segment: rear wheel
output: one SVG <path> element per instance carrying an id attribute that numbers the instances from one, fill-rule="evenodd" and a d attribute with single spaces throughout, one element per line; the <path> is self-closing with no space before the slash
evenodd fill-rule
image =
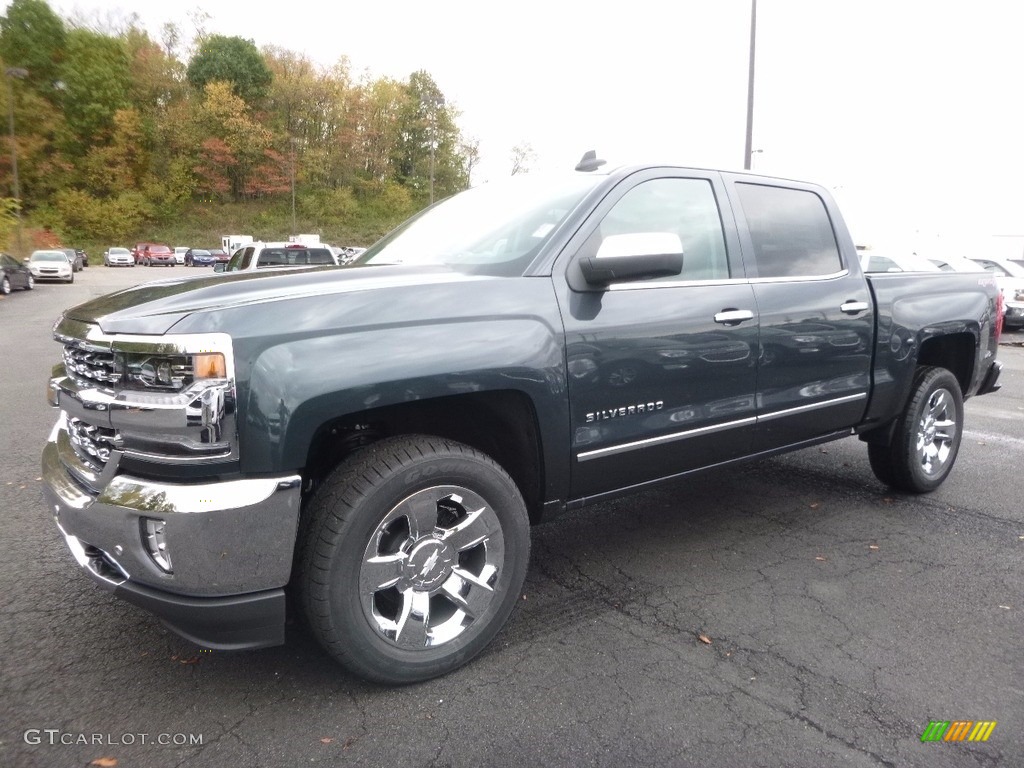
<path id="1" fill-rule="evenodd" d="M 504 624 L 516 604 L 528 565 L 529 527 L 525 504 L 514 482 L 492 459 L 465 445 L 431 437 L 413 436 L 385 439 L 354 454 L 330 475 L 311 501 L 299 559 L 301 597 L 312 632 L 329 653 L 352 672 L 373 681 L 399 685 L 425 680 L 455 670 L 482 651 Z"/>
<path id="2" fill-rule="evenodd" d="M 937 489 L 950 473 L 955 462 L 962 438 L 963 420 L 963 400 L 959 383 L 954 375 L 945 368 L 919 366 L 915 372 L 910 398 L 894 429 L 892 437 L 888 444 L 868 443 L 869 460 L 873 471 L 879 480 L 899 490 L 911 493 L 925 493 Z"/>
<path id="3" fill-rule="evenodd" d="M 27 276 L 27 281 L 25 286 L 25 290 L 34 290 L 34 278 L 31 274 Z"/>

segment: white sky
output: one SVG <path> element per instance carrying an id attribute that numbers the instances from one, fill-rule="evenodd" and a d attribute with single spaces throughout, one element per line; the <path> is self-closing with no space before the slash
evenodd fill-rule
<path id="1" fill-rule="evenodd" d="M 616 5 L 575 0 L 519 0 L 515 2 L 372 0 L 360 2 L 213 0 L 49 0 L 59 15 L 95 23 L 136 14 L 157 40 L 164 21 L 175 21 L 187 37 L 195 30 L 189 14 L 205 11 L 207 32 L 239 36 L 305 53 L 327 67 L 347 55 L 355 71 L 404 80 L 414 69 L 426 69 L 462 115 L 458 123 L 466 135 L 480 140 L 482 162 L 474 183 L 509 173 L 511 147 L 527 141 L 538 154 L 532 168 L 569 167 L 590 147 L 613 163 L 662 158 L 701 167 L 739 169 L 743 161 L 751 0 L 634 0 Z M 760 0 L 758 6 L 754 140 L 754 171 L 815 181 L 833 189 L 857 241 L 929 251 L 974 247 L 996 235 L 1024 235 L 1024 104 L 1024 3 L 1009 0 Z"/>

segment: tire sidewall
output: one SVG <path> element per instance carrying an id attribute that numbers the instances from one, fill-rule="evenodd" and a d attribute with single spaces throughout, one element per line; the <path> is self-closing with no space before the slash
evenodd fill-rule
<path id="1" fill-rule="evenodd" d="M 485 459 L 475 454 L 449 455 L 416 459 L 402 465 L 368 491 L 338 533 L 339 544 L 328 571 L 327 597 L 331 609 L 333 629 L 346 662 L 364 676 L 384 682 L 408 682 L 437 676 L 460 666 L 480 652 L 500 629 L 515 606 L 526 572 L 529 556 L 529 532 L 527 515 L 520 495 L 512 482 Z M 357 586 L 366 546 L 381 521 L 404 499 L 421 490 L 444 485 L 462 486 L 478 493 L 494 511 L 501 524 L 504 541 L 504 561 L 495 586 L 496 595 L 484 613 L 458 637 L 435 649 L 407 650 L 394 646 L 376 632 L 365 613 Z"/>
<path id="2" fill-rule="evenodd" d="M 904 425 L 904 449 L 907 453 L 908 467 L 915 488 L 925 492 L 932 491 L 941 485 L 952 470 L 956 460 L 962 439 L 964 412 L 963 401 L 958 381 L 952 373 L 943 369 L 933 369 L 923 379 L 920 387 L 915 394 L 912 405 L 908 410 L 907 419 Z M 927 410 L 930 399 L 939 389 L 945 389 L 950 393 L 954 405 L 956 424 L 956 433 L 949 455 L 938 473 L 930 475 L 924 472 L 916 452 L 916 439 L 920 422 Z"/>
<path id="3" fill-rule="evenodd" d="M 11 285 L 9 279 L 5 276 L 0 282 L 0 295 L 9 295 L 11 292 Z"/>

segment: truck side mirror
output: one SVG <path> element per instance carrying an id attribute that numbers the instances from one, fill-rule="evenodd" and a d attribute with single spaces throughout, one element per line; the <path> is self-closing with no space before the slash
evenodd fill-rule
<path id="1" fill-rule="evenodd" d="M 681 240 L 677 234 L 665 232 L 645 232 L 604 236 L 595 256 L 583 256 L 576 260 L 583 280 L 589 287 L 606 287 L 613 283 L 680 275 L 683 265 L 683 250 Z M 577 290 L 582 287 L 573 285 Z"/>

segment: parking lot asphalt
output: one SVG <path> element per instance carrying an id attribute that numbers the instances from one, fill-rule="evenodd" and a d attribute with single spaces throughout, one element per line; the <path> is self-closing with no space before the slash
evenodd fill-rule
<path id="1" fill-rule="evenodd" d="M 895 494 L 873 479 L 863 446 L 855 438 L 683 481 L 570 514 L 534 529 L 531 568 L 518 610 L 493 645 L 469 666 L 437 681 L 401 688 L 376 687 L 351 678 L 324 654 L 296 621 L 283 647 L 243 653 L 205 652 L 167 632 L 153 617 L 100 591 L 76 567 L 40 497 L 39 455 L 56 415 L 43 399 L 48 374 L 60 351 L 49 333 L 62 308 L 139 281 L 206 273 L 198 269 L 111 269 L 92 265 L 70 285 L 45 285 L 0 299 L 0 766 L 260 766 L 328 765 L 363 766 L 1024 766 L 1024 484 L 1024 348 L 1008 345 L 999 350 L 1005 366 L 1001 392 L 967 402 L 964 443 L 953 476 L 935 493 L 918 497 Z M 987 742 L 922 742 L 930 721 L 996 721 Z"/>

